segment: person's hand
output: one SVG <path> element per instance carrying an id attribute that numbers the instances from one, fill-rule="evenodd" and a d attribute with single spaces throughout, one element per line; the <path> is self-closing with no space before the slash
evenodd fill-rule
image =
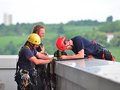
<path id="1" fill-rule="evenodd" d="M 89 58 L 95 58 L 91 55 L 88 55 L 90 56 L 86 56 Z"/>
<path id="2" fill-rule="evenodd" d="M 56 57 L 52 57 L 54 58 L 52 59 L 57 61 L 59 59 Z"/>
<path id="3" fill-rule="evenodd" d="M 65 55 L 63 55 L 59 58 L 63 59 L 67 59 L 67 56 Z"/>
<path id="4" fill-rule="evenodd" d="M 50 62 L 52 62 L 53 58 L 50 58 Z"/>
<path id="5" fill-rule="evenodd" d="M 51 59 L 50 57 L 50 62 L 53 62 L 51 61 L 56 60 L 57 62 L 58 58 L 56 57 L 52 57 Z"/>
<path id="6" fill-rule="evenodd" d="M 48 53 L 46 52 L 40 52 L 46 56 L 48 56 Z"/>

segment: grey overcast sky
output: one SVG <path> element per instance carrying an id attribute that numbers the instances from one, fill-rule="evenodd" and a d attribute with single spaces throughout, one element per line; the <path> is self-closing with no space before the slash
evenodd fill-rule
<path id="1" fill-rule="evenodd" d="M 61 22 L 65 23 L 71 20 L 83 20 L 88 19 L 101 21 L 105 21 L 107 17 L 112 15 L 113 16 L 113 20 L 120 20 L 120 0 L 0 0 L 0 24 L 3 23 L 3 15 L 4 13 L 11 14 L 13 18 L 13 23 L 16 24 L 17 22 L 22 23 L 32 23 L 36 22 L 53 23 L 61 23 Z"/>

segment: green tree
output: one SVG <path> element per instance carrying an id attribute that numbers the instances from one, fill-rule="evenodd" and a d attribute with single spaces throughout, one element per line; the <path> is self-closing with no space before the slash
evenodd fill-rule
<path id="1" fill-rule="evenodd" d="M 113 20 L 113 16 L 108 16 L 106 20 L 108 22 L 112 22 Z"/>
<path id="2" fill-rule="evenodd" d="M 110 43 L 111 43 L 111 47 L 120 47 L 120 32 L 118 32 L 114 34 L 114 38 L 112 39 Z"/>
<path id="3" fill-rule="evenodd" d="M 65 31 L 64 30 L 63 24 L 60 24 L 57 30 L 58 32 L 58 34 L 59 36 L 64 35 Z"/>
<path id="4" fill-rule="evenodd" d="M 108 32 L 106 33 L 111 32 L 119 32 L 120 30 L 120 21 L 117 21 L 113 22 L 108 22 L 103 25 L 98 29 L 103 32 Z"/>
<path id="5" fill-rule="evenodd" d="M 8 46 L 7 44 L 4 50 L 5 52 L 3 53 L 11 55 L 16 55 L 18 52 L 17 45 L 15 45 L 12 41 L 8 43 Z"/>

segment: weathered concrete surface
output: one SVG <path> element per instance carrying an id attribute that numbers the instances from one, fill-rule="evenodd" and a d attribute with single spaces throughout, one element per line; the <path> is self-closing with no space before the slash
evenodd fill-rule
<path id="1" fill-rule="evenodd" d="M 4 87 L 5 87 L 3 82 L 0 81 L 0 90 L 5 90 Z"/>
<path id="2" fill-rule="evenodd" d="M 18 57 L 17 55 L 0 55 L 0 61 L 1 59 L 0 68 L 15 68 L 16 66 L 16 64 Z"/>
<path id="3" fill-rule="evenodd" d="M 120 63 L 116 62 L 108 61 L 99 60 L 95 59 L 82 59 L 84 60 L 68 61 L 58 61 L 56 64 L 56 73 L 58 76 L 57 86 L 57 90 L 120 90 Z"/>
<path id="4" fill-rule="evenodd" d="M 57 90 L 120 90 L 120 63 L 118 62 L 114 62 L 101 60 L 93 59 L 82 59 L 82 60 L 64 61 L 58 61 L 56 62 L 56 66 L 55 71 L 58 77 L 57 78 Z M 15 80 L 14 82 L 14 78 L 16 63 L 18 58 L 17 55 L 12 56 L 8 55 L 0 55 L 0 62 L 1 60 L 0 67 L 0 79 L 1 81 L 4 85 L 4 90 L 17 90 L 17 86 Z"/>
<path id="5" fill-rule="evenodd" d="M 14 77 L 16 65 L 17 59 L 17 55 L 0 55 L 0 80 L 4 85 L 4 87 L 1 87 L 5 89 L 3 90 L 17 90 L 17 86 L 15 80 L 14 82 Z"/>

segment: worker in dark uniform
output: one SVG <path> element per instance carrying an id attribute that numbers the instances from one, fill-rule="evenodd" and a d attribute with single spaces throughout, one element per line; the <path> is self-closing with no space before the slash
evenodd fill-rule
<path id="1" fill-rule="evenodd" d="M 37 90 L 36 87 L 37 83 L 38 84 L 36 79 L 37 79 L 38 74 L 37 73 L 35 67 L 35 65 L 40 64 L 46 64 L 51 62 L 52 60 L 53 59 L 48 56 L 46 56 L 36 51 L 36 49 L 39 45 L 41 42 L 40 38 L 37 34 L 33 33 L 31 34 L 30 34 L 27 41 L 21 49 L 20 48 L 19 56 L 17 64 L 16 72 L 15 77 L 15 81 L 16 81 L 18 86 L 18 90 Z M 42 55 L 42 60 L 41 58 Z"/>
<path id="2" fill-rule="evenodd" d="M 99 59 L 103 59 L 107 60 L 114 61 L 114 57 L 111 55 L 110 51 L 109 51 L 105 48 L 99 44 L 95 42 L 87 40 L 87 39 L 80 36 L 76 36 L 72 38 L 73 39 L 67 40 L 66 37 L 59 37 L 56 41 L 56 45 L 58 49 L 63 51 L 67 50 L 71 50 L 76 54 L 74 55 L 62 55 L 61 58 L 63 59 L 67 59 L 78 58 L 93 57 Z"/>
<path id="3" fill-rule="evenodd" d="M 46 68 L 47 70 L 47 65 L 45 64 L 38 64 L 40 65 L 36 65 L 36 67 L 35 67 L 38 73 L 37 81 L 38 81 L 37 89 L 40 90 L 45 90 L 45 89 L 47 86 L 48 81 L 47 80 L 48 76 L 47 78 L 47 72 Z M 39 46 L 35 49 L 42 54 L 46 55 L 44 56 L 48 56 L 49 55 L 45 52 L 45 48 L 42 42 L 43 39 L 45 35 L 45 30 L 44 26 L 40 25 L 36 25 L 33 29 L 32 33 L 34 33 L 38 34 L 41 39 L 41 44 L 40 42 Z M 42 56 L 41 57 L 42 59 Z"/>

